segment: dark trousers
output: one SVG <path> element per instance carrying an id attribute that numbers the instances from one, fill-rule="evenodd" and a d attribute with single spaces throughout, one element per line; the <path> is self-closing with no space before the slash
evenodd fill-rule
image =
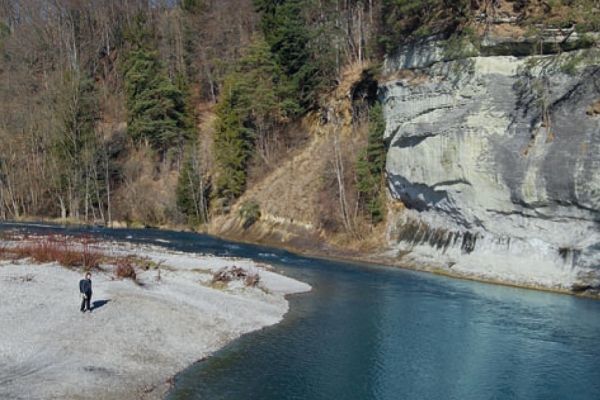
<path id="1" fill-rule="evenodd" d="M 91 293 L 87 294 L 87 292 L 83 297 L 80 309 L 82 311 L 88 310 L 91 311 L 91 305 L 90 307 L 91 297 Z"/>

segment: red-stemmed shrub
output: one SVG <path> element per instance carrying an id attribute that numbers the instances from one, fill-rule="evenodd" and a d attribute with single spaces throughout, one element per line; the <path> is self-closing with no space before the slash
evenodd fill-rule
<path id="1" fill-rule="evenodd" d="M 116 269 L 114 274 L 119 278 L 129 278 L 136 282 L 137 276 L 134 266 L 133 256 L 126 256 L 115 260 Z"/>
<path id="2" fill-rule="evenodd" d="M 75 249 L 73 245 L 67 242 L 68 238 L 63 238 L 55 236 L 49 236 L 42 238 L 35 239 L 27 242 L 14 248 L 14 252 L 18 258 L 30 258 L 40 263 L 58 262 L 61 265 L 68 267 L 78 267 L 82 266 L 88 270 L 92 268 L 98 268 L 101 260 L 101 255 L 96 251 L 84 245 L 82 250 Z"/>

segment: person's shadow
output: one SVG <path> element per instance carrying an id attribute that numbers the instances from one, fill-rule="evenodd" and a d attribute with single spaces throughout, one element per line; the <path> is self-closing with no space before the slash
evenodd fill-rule
<path id="1" fill-rule="evenodd" d="M 102 307 L 111 301 L 109 300 L 98 300 L 92 302 L 92 310 L 95 310 Z"/>

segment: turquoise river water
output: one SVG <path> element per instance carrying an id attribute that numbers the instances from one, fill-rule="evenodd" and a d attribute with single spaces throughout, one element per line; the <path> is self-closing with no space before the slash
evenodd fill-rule
<path id="1" fill-rule="evenodd" d="M 600 301 L 563 295 L 453 279 L 381 266 L 303 257 L 281 250 L 229 242 L 197 234 L 152 230 L 102 230 L 88 231 L 73 230 L 120 240 L 129 240 L 155 244 L 179 250 L 245 257 L 272 264 L 287 275 L 309 283 L 313 288 L 312 292 L 289 297 L 290 311 L 281 323 L 244 336 L 207 359 L 192 366 L 178 375 L 167 400 L 217 399 L 236 400 L 443 400 L 447 399 L 464 400 L 600 400 Z M 4 224 L 3 229 L 16 227 Z M 19 229 L 33 229 L 19 225 Z"/>

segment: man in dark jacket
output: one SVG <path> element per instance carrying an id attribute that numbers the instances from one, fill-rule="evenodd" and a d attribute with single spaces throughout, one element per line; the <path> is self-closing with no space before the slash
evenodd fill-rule
<path id="1" fill-rule="evenodd" d="M 91 312 L 91 307 L 90 305 L 92 293 L 92 288 L 91 273 L 87 272 L 85 278 L 80 280 L 79 284 L 80 292 L 82 295 L 82 301 L 80 309 L 81 312 L 85 312 L 87 308 L 87 310 Z"/>

